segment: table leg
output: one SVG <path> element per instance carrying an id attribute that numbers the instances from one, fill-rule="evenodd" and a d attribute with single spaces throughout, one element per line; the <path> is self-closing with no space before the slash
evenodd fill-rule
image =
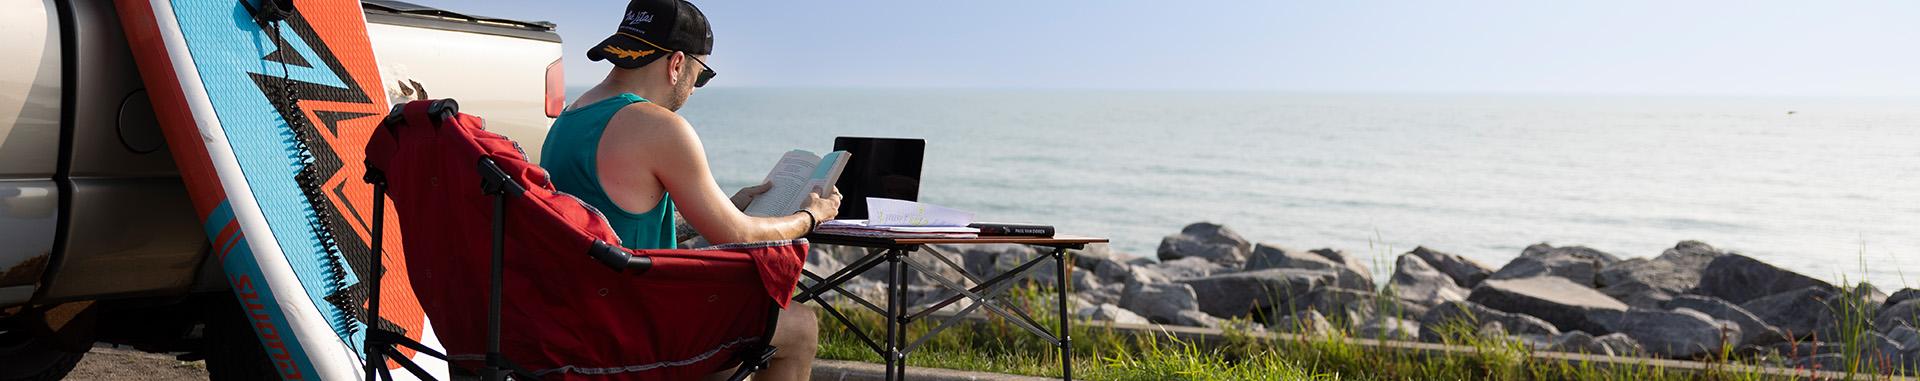
<path id="1" fill-rule="evenodd" d="M 1074 317 L 1070 315 L 1068 299 L 1070 294 L 1068 288 L 1068 268 L 1070 264 L 1064 248 L 1055 248 L 1052 254 L 1055 258 L 1057 266 L 1056 282 L 1059 330 L 1059 344 L 1061 352 L 1062 370 L 1062 380 L 1072 380 L 1072 371 L 1071 366 L 1072 352 L 1069 321 Z"/>
<path id="2" fill-rule="evenodd" d="M 901 306 L 904 298 L 903 291 L 904 286 L 901 259 L 897 251 L 890 249 L 885 255 L 888 262 L 888 312 L 884 318 L 887 332 L 887 341 L 885 357 L 886 369 L 885 379 L 889 381 L 902 380 L 905 364 L 899 353 L 900 342 L 899 338 L 904 328 L 899 326 L 900 316 L 905 309 Z"/>

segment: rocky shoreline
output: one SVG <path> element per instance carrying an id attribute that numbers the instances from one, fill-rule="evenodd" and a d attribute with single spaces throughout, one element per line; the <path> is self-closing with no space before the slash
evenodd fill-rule
<path id="1" fill-rule="evenodd" d="M 1494 339 L 1521 343 L 1536 350 L 1677 359 L 1731 358 L 1770 365 L 1836 371 L 1920 374 L 1920 290 L 1908 289 L 1888 294 L 1868 284 L 1836 285 L 1694 241 L 1681 242 L 1654 258 L 1626 258 L 1580 246 L 1531 245 L 1505 266 L 1491 267 L 1467 258 L 1420 246 L 1398 257 L 1388 278 L 1378 282 L 1367 264 L 1337 249 L 1298 250 L 1246 240 L 1225 226 L 1201 221 L 1163 239 L 1153 259 L 1113 252 L 1101 244 L 1076 252 L 1070 277 L 1072 309 L 1080 318 L 1101 321 L 1247 329 L 1310 334 L 1342 334 L 1355 337 L 1457 343 L 1469 340 Z M 939 246 L 934 251 L 975 275 L 988 277 L 1011 270 L 1041 253 L 1020 245 Z M 816 244 L 806 266 L 824 277 L 864 254 L 864 249 Z M 923 307 L 952 296 L 924 274 L 909 271 L 907 304 Z M 882 305 L 884 268 L 875 268 L 841 287 Z M 952 267 L 925 253 L 916 253 L 907 258 L 950 279 L 962 279 Z M 1049 260 L 1026 280 L 1052 286 L 1056 272 Z M 946 308 L 966 308 L 965 301 Z"/>

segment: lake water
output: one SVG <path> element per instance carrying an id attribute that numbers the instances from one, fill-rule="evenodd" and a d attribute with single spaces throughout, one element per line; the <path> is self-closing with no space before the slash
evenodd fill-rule
<path id="1" fill-rule="evenodd" d="M 859 89 L 717 89 L 702 89 L 682 112 L 700 132 L 717 178 L 729 190 L 757 182 L 787 149 L 829 150 L 835 135 L 925 138 L 929 142 L 921 200 L 976 212 L 984 220 L 1049 223 L 1068 233 L 1110 237 L 1118 251 L 1151 257 L 1161 238 L 1196 220 L 1224 223 L 1252 241 L 1300 249 L 1332 247 L 1372 257 L 1376 272 L 1391 272 L 1392 256 L 1422 245 L 1475 258 L 1497 268 L 1530 244 L 1584 245 L 1625 257 L 1654 256 L 1681 240 L 1699 240 L 1823 279 L 1870 280 L 1886 289 L 1920 282 L 1920 99 L 1397 95 L 1332 95 L 1235 92 Z"/>

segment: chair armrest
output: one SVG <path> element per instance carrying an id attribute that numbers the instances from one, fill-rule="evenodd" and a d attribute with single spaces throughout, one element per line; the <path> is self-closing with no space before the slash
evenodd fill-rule
<path id="1" fill-rule="evenodd" d="M 705 246 L 692 249 L 701 251 L 712 250 L 723 250 L 752 249 L 787 246 L 800 246 L 804 248 L 810 243 L 806 239 L 802 238 L 798 239 L 744 242 Z"/>
<path id="2" fill-rule="evenodd" d="M 594 259 L 618 272 L 632 271 L 637 275 L 646 273 L 653 265 L 652 259 L 644 256 L 635 256 L 619 248 L 601 241 L 595 241 L 588 254 Z"/>

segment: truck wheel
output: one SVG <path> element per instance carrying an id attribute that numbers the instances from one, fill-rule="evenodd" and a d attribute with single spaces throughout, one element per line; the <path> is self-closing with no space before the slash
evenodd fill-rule
<path id="1" fill-rule="evenodd" d="M 84 356 L 85 352 L 76 352 L 60 349 L 48 344 L 45 337 L 30 337 L 30 334 L 8 330 L 0 334 L 0 363 L 9 364 L 0 368 L 0 380 L 10 381 L 39 380 L 57 380 L 65 377 Z"/>
<path id="2" fill-rule="evenodd" d="M 243 380 L 276 380 L 280 377 L 237 300 L 231 294 L 223 298 L 216 298 L 210 307 L 203 333 L 207 368 L 210 381 Z"/>
<path id="3" fill-rule="evenodd" d="M 89 301 L 45 307 L 22 308 L 6 318 L 0 318 L 0 364 L 8 364 L 0 367 L 0 381 L 57 380 L 65 377 L 92 347 L 94 315 Z"/>

